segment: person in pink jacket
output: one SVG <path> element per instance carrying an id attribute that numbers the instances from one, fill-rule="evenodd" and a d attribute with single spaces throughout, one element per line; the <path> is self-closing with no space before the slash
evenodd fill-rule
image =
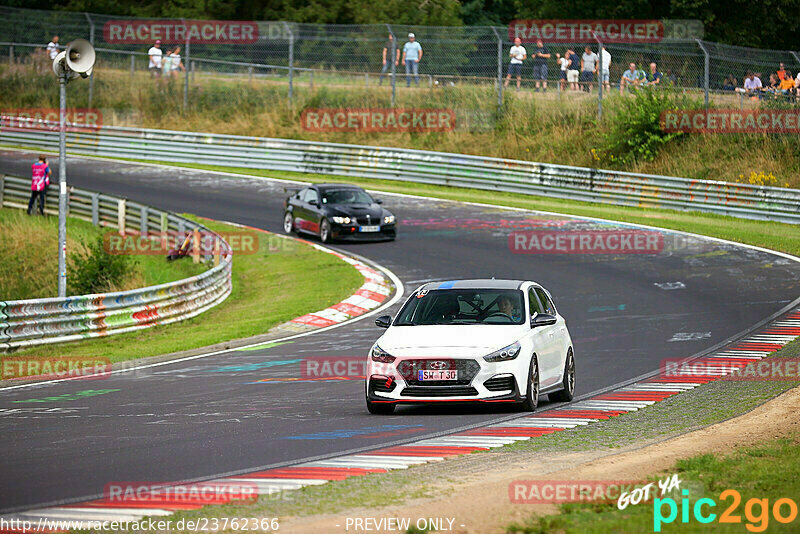
<path id="1" fill-rule="evenodd" d="M 38 198 L 39 213 L 44 216 L 44 207 L 47 188 L 50 182 L 51 171 L 49 167 L 45 156 L 41 155 L 36 163 L 32 164 L 32 174 L 31 195 L 27 211 L 28 215 L 32 215 L 32 211 L 36 200 Z"/>

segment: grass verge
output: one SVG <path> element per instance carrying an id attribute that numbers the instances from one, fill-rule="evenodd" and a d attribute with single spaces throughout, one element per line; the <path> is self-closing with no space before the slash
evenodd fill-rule
<path id="1" fill-rule="evenodd" d="M 58 272 L 58 219 L 54 217 L 29 217 L 22 209 L 0 208 L 0 249 L 5 254 L 0 266 L 0 300 L 15 300 L 52 297 L 58 294 L 57 276 Z M 138 256 L 134 261 L 131 272 L 107 291 L 126 290 L 174 281 L 201 273 L 205 267 L 188 262 L 167 263 L 162 256 Z M 68 218 L 67 248 L 68 254 L 83 248 L 104 234 L 113 230 L 100 228 L 80 219 Z M 72 278 L 68 269 L 68 281 Z"/>
<path id="2" fill-rule="evenodd" d="M 270 234 L 259 233 L 259 242 L 256 254 L 239 254 L 233 260 L 233 292 L 222 304 L 194 318 L 173 325 L 159 326 L 141 331 L 86 341 L 33 348 L 13 353 L 14 358 L 23 355 L 54 357 L 98 355 L 115 362 L 185 350 L 264 333 L 272 327 L 298 316 L 335 304 L 353 293 L 363 282 L 362 274 L 334 256 L 297 241 L 280 239 Z M 203 220 L 203 224 L 215 231 L 234 232 L 241 229 L 225 224 Z M 176 263 L 191 261 L 187 259 Z"/>

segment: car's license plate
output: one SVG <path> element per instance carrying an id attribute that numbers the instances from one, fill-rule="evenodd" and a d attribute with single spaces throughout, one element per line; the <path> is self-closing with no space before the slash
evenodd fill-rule
<path id="1" fill-rule="evenodd" d="M 418 370 L 418 381 L 440 381 L 457 380 L 457 370 Z"/>
<path id="2" fill-rule="evenodd" d="M 380 226 L 378 225 L 372 225 L 368 226 L 360 226 L 359 229 L 360 232 L 379 232 L 380 230 Z"/>

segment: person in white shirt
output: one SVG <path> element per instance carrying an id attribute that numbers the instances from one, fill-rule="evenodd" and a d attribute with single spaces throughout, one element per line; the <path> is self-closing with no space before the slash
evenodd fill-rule
<path id="1" fill-rule="evenodd" d="M 601 53 L 602 57 L 602 71 L 600 75 L 600 83 L 603 83 L 604 87 L 606 91 L 610 91 L 610 81 L 609 70 L 612 60 L 612 56 L 604 46 Z"/>
<path id="2" fill-rule="evenodd" d="M 565 92 L 567 83 L 567 70 L 569 65 L 569 61 L 566 54 L 562 56 L 558 53 L 556 53 L 557 63 L 560 67 L 560 90 Z"/>
<path id="3" fill-rule="evenodd" d="M 59 52 L 58 44 L 59 40 L 59 36 L 55 35 L 47 46 L 46 49 L 47 52 L 51 61 L 55 59 Z"/>
<path id="4" fill-rule="evenodd" d="M 504 86 L 508 86 L 512 75 L 516 75 L 517 83 L 517 91 L 519 91 L 521 86 L 521 82 L 522 62 L 526 59 L 527 55 L 526 49 L 521 44 L 521 38 L 515 38 L 514 45 L 510 49 L 509 55 L 511 59 L 508 67 L 508 71 Z"/>
<path id="5" fill-rule="evenodd" d="M 152 77 L 160 78 L 161 74 L 162 62 L 162 58 L 161 41 L 157 40 L 154 45 L 154 46 L 150 48 L 148 52 L 149 60 L 149 68 Z"/>
<path id="6" fill-rule="evenodd" d="M 176 46 L 173 50 L 170 55 L 170 59 L 171 77 L 177 78 L 179 70 L 185 72 L 185 68 L 181 61 L 180 50 L 181 50 L 179 46 Z"/>

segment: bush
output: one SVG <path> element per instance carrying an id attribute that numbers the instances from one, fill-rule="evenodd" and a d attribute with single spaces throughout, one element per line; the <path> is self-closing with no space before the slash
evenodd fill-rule
<path id="1" fill-rule="evenodd" d="M 601 151 L 610 161 L 626 165 L 642 161 L 652 161 L 662 147 L 674 139 L 683 136 L 682 132 L 668 133 L 661 130 L 660 119 L 662 112 L 684 109 L 702 109 L 702 102 L 672 89 L 644 87 L 634 92 L 633 97 L 620 99 L 619 108 L 612 115 L 610 131 L 603 136 L 603 147 Z"/>
<path id="2" fill-rule="evenodd" d="M 133 272 L 136 262 L 131 260 L 128 256 L 109 254 L 105 248 L 104 239 L 100 236 L 83 250 L 70 254 L 71 270 L 68 280 L 69 284 L 69 294 L 74 295 L 100 293 L 117 290 L 115 289 L 124 283 L 126 277 Z"/>

